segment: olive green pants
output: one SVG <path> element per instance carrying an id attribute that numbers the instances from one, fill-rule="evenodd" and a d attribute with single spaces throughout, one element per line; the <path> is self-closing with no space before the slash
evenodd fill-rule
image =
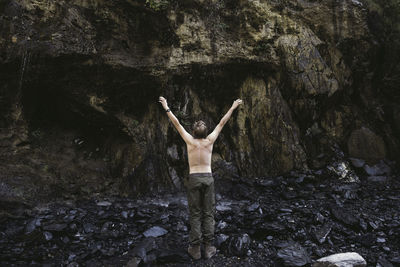
<path id="1" fill-rule="evenodd" d="M 190 245 L 199 245 L 202 241 L 205 243 L 211 243 L 214 238 L 214 228 L 215 220 L 214 222 L 215 204 L 214 181 L 211 173 L 193 173 L 195 174 L 190 174 L 186 185 L 189 210 L 190 229 L 189 238 Z"/>

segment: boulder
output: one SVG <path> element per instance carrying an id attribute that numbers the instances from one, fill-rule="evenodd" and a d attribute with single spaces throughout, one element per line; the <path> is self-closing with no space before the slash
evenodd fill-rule
<path id="1" fill-rule="evenodd" d="M 364 127 L 353 131 L 350 136 L 347 142 L 348 151 L 350 156 L 355 158 L 364 159 L 372 162 L 376 162 L 386 157 L 386 149 L 385 144 L 382 138 L 378 135 L 368 128 Z"/>
<path id="2" fill-rule="evenodd" d="M 346 253 L 340 253 L 331 255 L 317 260 L 312 266 L 313 267 L 363 267 L 367 266 L 367 264 L 363 257 L 361 257 L 358 253 L 352 252 L 348 252 Z"/>
<path id="3" fill-rule="evenodd" d="M 389 175 L 391 173 L 391 169 L 390 168 L 387 164 L 382 161 L 377 164 L 371 166 L 367 164 L 363 166 L 364 169 L 367 174 L 371 176 Z"/>
<path id="4" fill-rule="evenodd" d="M 238 235 L 234 235 L 228 238 L 228 239 L 224 244 L 225 248 L 224 249 L 228 255 L 244 256 L 247 255 L 249 248 L 250 248 L 251 240 L 248 234 L 244 234 Z"/>
<path id="5" fill-rule="evenodd" d="M 168 233 L 168 231 L 163 228 L 158 226 L 154 226 L 145 231 L 143 234 L 146 237 L 157 237 L 162 236 Z"/>
<path id="6" fill-rule="evenodd" d="M 304 266 L 310 263 L 312 261 L 311 260 L 307 252 L 300 244 L 296 243 L 289 243 L 288 246 L 284 247 L 277 252 L 277 254 L 278 258 L 282 261 L 285 266 Z"/>

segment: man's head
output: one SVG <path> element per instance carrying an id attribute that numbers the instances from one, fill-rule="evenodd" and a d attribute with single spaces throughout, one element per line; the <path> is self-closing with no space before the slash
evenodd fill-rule
<path id="1" fill-rule="evenodd" d="M 193 134 L 194 138 L 198 139 L 202 139 L 207 137 L 207 134 L 208 130 L 206 125 L 204 121 L 200 120 L 198 121 L 196 121 L 193 125 Z"/>

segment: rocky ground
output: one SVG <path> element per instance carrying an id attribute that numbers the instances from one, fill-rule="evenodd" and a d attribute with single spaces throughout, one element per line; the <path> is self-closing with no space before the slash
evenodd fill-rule
<path id="1" fill-rule="evenodd" d="M 0 236 L 0 256 L 3 266 L 49 266 L 53 265 L 74 266 L 139 266 L 154 265 L 181 266 L 281 266 L 285 264 L 291 266 L 307 266 L 317 259 L 334 253 L 355 251 L 365 258 L 369 266 L 398 266 L 400 262 L 400 180 L 397 175 L 373 177 L 361 177 L 359 182 L 347 183 L 329 177 L 329 172 L 319 172 L 251 180 L 238 178 L 230 180 L 217 178 L 216 237 L 217 255 L 209 260 L 192 261 L 186 252 L 188 241 L 188 214 L 186 198 L 184 194 L 158 196 L 139 199 L 123 198 L 116 195 L 101 196 L 78 200 L 61 199 L 32 207 L 15 206 L 1 217 Z"/>

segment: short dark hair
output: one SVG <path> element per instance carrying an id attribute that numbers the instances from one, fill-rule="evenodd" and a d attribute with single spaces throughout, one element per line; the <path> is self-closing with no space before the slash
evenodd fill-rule
<path id="1" fill-rule="evenodd" d="M 208 130 L 205 122 L 201 120 L 194 122 L 192 129 L 193 127 L 193 135 L 195 139 L 203 139 L 207 137 Z"/>

